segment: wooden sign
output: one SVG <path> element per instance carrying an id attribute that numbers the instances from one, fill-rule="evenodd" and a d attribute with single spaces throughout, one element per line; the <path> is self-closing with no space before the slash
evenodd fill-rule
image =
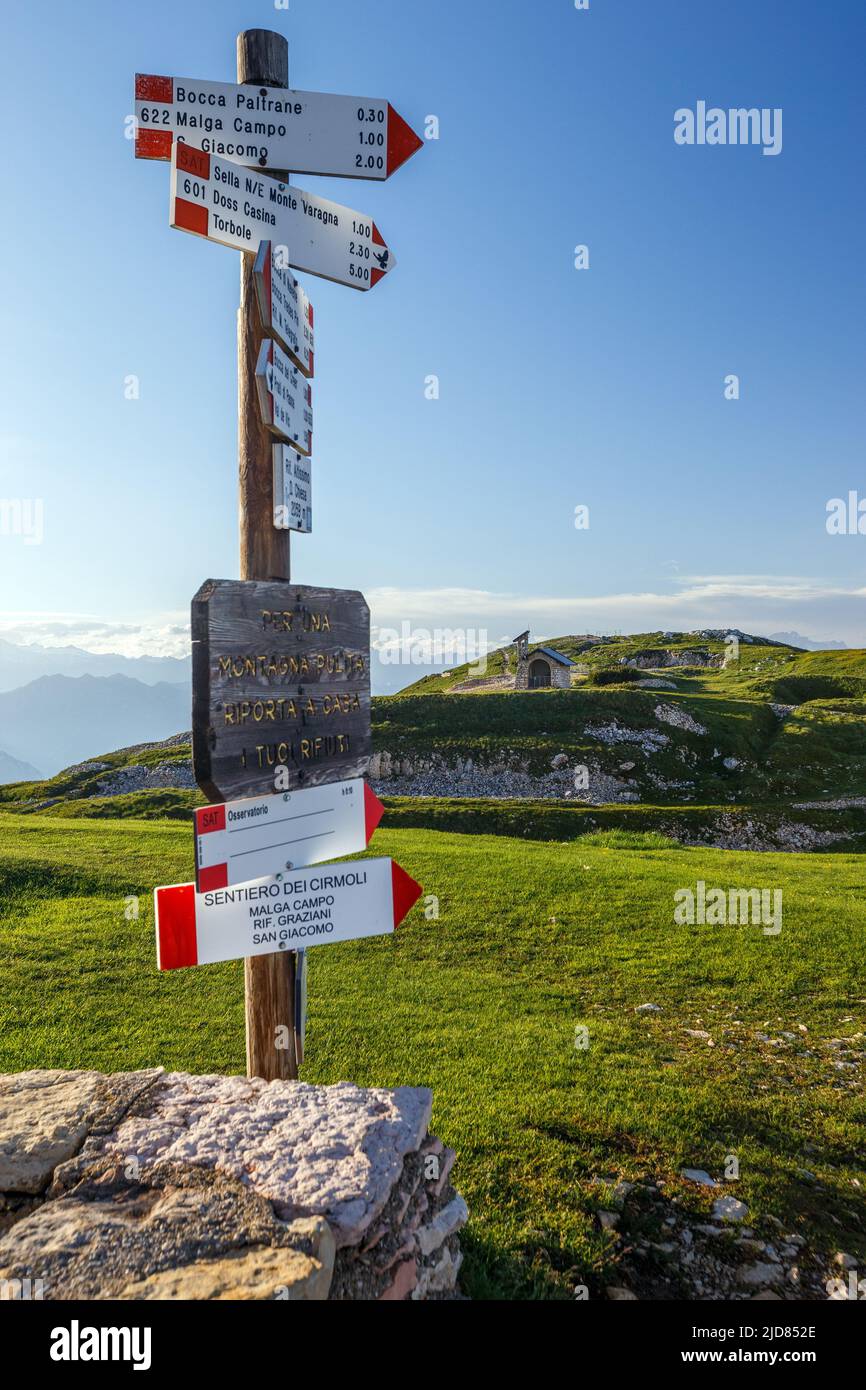
<path id="1" fill-rule="evenodd" d="M 370 619 L 368 606 L 360 592 L 300 586 L 289 581 L 255 581 L 206 580 L 192 601 L 193 699 L 193 764 L 197 783 L 210 800 L 232 800 L 363 776 L 371 753 L 370 702 Z"/>
<path id="2" fill-rule="evenodd" d="M 363 779 L 348 779 L 302 790 L 208 806 L 194 810 L 196 888 L 201 892 L 269 876 L 364 851 L 384 813 L 383 805 Z"/>
<path id="3" fill-rule="evenodd" d="M 270 241 L 261 241 L 254 265 L 256 292 L 263 328 L 273 335 L 306 377 L 312 378 L 314 374 L 314 351 L 313 308 L 305 292 L 288 268 L 288 253 L 285 247 L 274 247 Z"/>
<path id="4" fill-rule="evenodd" d="M 175 142 L 172 148 L 170 226 L 242 251 L 256 253 L 262 239 L 286 246 L 293 267 L 366 292 L 394 268 L 395 259 L 371 217 L 209 154 L 189 144 Z"/>
<path id="5" fill-rule="evenodd" d="M 308 534 L 312 528 L 311 485 L 312 460 L 299 454 L 289 445 L 273 444 L 273 474 L 274 528 L 282 530 L 288 529 Z"/>
<path id="6" fill-rule="evenodd" d="M 312 451 L 312 427 L 313 421 L 311 387 L 285 352 L 272 339 L 265 339 L 261 342 L 256 370 L 256 382 L 263 423 L 274 433 L 293 444 L 296 449 L 308 456 Z"/>
<path id="7" fill-rule="evenodd" d="M 160 887 L 154 891 L 158 968 L 163 971 L 392 933 L 422 893 L 422 888 L 393 859 L 381 858 L 301 869 L 279 878 L 265 878 L 238 886 L 197 894 L 194 884 Z"/>
<path id="8" fill-rule="evenodd" d="M 135 74 L 136 158 L 169 160 L 173 139 L 186 140 L 206 151 L 251 166 L 327 176 L 385 180 L 422 147 L 423 142 L 386 100 L 153 75 Z"/>

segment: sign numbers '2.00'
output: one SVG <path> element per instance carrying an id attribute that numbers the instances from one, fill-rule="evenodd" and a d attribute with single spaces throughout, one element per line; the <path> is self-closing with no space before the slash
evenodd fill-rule
<path id="1" fill-rule="evenodd" d="M 386 167 L 386 134 L 385 130 L 386 120 L 386 112 L 382 107 L 374 108 L 360 107 L 358 111 L 358 119 L 361 126 L 359 133 L 359 143 L 362 148 L 355 158 L 355 167 L 361 177 L 365 173 L 382 172 Z"/>
<path id="2" fill-rule="evenodd" d="M 362 179 L 385 180 L 422 147 L 422 140 L 386 100 L 317 93 L 144 74 L 135 75 L 136 157 L 148 159 L 170 159 L 173 140 L 185 141 L 210 154 L 230 159 L 243 166 Z"/>

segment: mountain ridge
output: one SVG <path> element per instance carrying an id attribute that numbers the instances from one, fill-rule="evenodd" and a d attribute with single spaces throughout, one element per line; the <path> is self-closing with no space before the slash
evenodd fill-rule
<path id="1" fill-rule="evenodd" d="M 99 676 L 126 675 L 147 685 L 162 683 L 182 683 L 191 679 L 191 657 L 147 656 L 129 657 L 119 653 L 96 653 L 77 646 L 48 646 L 38 643 L 15 643 L 0 637 L 0 694 L 19 688 L 42 676 L 71 676 L 88 675 Z"/>
<path id="2" fill-rule="evenodd" d="M 78 676 L 43 675 L 20 687 L 0 693 L 0 727 L 5 751 L 13 758 L 42 769 L 48 777 L 94 754 L 94 745 L 117 748 L 166 738 L 189 723 L 190 691 L 186 682 L 148 684 L 126 675 L 95 676 L 84 674 Z"/>

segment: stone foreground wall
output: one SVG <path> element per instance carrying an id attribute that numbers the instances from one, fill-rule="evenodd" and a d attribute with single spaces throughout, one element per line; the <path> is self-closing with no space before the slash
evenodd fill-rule
<path id="1" fill-rule="evenodd" d="M 466 1205 L 449 1182 L 455 1155 L 427 1132 L 433 1098 L 426 1088 L 362 1089 L 347 1083 L 327 1087 L 213 1075 L 168 1074 L 160 1070 L 105 1075 L 97 1072 L 36 1071 L 0 1076 L 0 1296 L 52 1299 L 179 1299 L 404 1300 L 455 1296 L 461 1257 L 456 1233 L 467 1219 Z"/>

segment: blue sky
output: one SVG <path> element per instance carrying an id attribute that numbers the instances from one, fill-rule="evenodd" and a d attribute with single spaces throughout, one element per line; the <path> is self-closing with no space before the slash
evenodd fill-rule
<path id="1" fill-rule="evenodd" d="M 123 122 L 132 109 L 134 71 L 233 80 L 237 31 L 268 26 L 289 36 L 292 86 L 389 98 L 417 129 L 436 114 L 441 134 L 385 184 L 301 178 L 295 182 L 373 215 L 397 255 L 397 270 L 367 296 L 303 276 L 316 311 L 314 534 L 293 540 L 293 575 L 300 581 L 365 590 L 378 625 L 485 628 L 494 642 L 531 624 L 533 635 L 711 625 L 800 632 L 866 646 L 866 536 L 828 536 L 826 502 L 855 489 L 864 498 L 863 57 L 866 21 L 856 0 L 821 6 L 801 0 L 592 0 L 586 12 L 563 0 L 536 3 L 292 0 L 289 9 L 225 0 L 18 7 L 8 10 L 0 63 L 8 194 L 0 231 L 3 272 L 0 497 L 43 500 L 44 541 L 0 535 L 1 629 L 16 640 L 62 640 L 102 650 L 184 652 L 189 600 L 204 578 L 236 576 L 236 253 L 168 229 L 168 166 L 134 160 Z M 767 158 L 757 146 L 683 147 L 673 142 L 674 111 L 697 104 L 783 108 L 783 152 Z M 589 245 L 590 269 L 574 270 L 575 245 Z M 724 399 L 727 374 L 740 375 L 740 400 Z M 124 399 L 124 379 L 139 376 L 140 400 Z M 589 530 L 574 529 L 576 505 L 589 506 Z M 425 378 L 439 376 L 440 399 L 425 399 Z"/>

